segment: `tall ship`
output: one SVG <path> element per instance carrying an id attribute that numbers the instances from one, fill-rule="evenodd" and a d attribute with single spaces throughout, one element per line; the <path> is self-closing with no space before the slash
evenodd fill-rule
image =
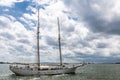
<path id="1" fill-rule="evenodd" d="M 70 67 L 69 65 L 69 67 L 63 64 L 62 59 L 61 43 L 60 28 L 59 18 L 57 18 L 58 24 L 58 38 L 59 48 L 60 62 L 59 64 L 53 64 L 55 65 L 51 64 L 41 64 L 40 61 L 40 50 L 39 43 L 40 45 L 39 38 L 40 33 L 39 28 L 40 28 L 39 19 L 39 8 L 38 11 L 38 22 L 37 26 L 38 24 L 37 29 L 37 61 L 38 59 L 37 63 L 30 63 L 32 64 L 28 63 L 16 63 L 10 64 L 9 68 L 10 68 L 11 71 L 17 75 L 22 76 L 34 76 L 39 75 L 37 76 L 44 75 L 53 75 L 68 74 L 75 74 L 76 69 L 79 67 L 84 66 L 84 64 L 79 65 L 75 66 L 74 65 Z"/>

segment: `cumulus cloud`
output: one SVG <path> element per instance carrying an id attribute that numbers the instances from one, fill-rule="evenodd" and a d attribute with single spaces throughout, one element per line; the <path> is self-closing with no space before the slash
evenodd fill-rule
<path id="1" fill-rule="evenodd" d="M 15 57 L 17 58 L 17 54 L 21 54 L 21 55 L 23 54 L 32 53 L 31 49 L 32 50 L 33 41 L 32 41 L 34 36 L 33 33 L 33 32 L 26 30 L 26 29 L 20 22 L 12 20 L 11 19 L 4 16 L 0 16 L 1 18 L 0 17 L 0 22 L 4 24 L 0 24 L 0 33 L 1 37 L 0 38 L 1 38 L 0 43 L 4 44 L 2 46 L 1 44 L 1 49 L 3 54 L 8 54 L 12 56 L 12 55 L 16 55 Z M 3 57 L 2 55 L 1 57 Z"/>
<path id="2" fill-rule="evenodd" d="M 69 7 L 74 11 L 73 13 L 78 15 L 80 19 L 84 21 L 93 32 L 101 32 L 111 34 L 118 34 L 119 36 L 120 32 L 119 34 L 120 27 L 119 29 L 120 18 L 119 20 L 120 16 L 120 13 L 118 9 L 119 7 L 120 9 L 120 6 L 118 5 L 120 2 L 119 0 L 113 1 L 115 0 L 108 1 L 110 0 L 103 0 L 99 1 L 95 0 L 88 1 L 90 0 L 79 0 L 73 1 L 75 0 L 68 1 L 70 0 L 64 0 L 65 4 Z"/>
<path id="3" fill-rule="evenodd" d="M 35 8 L 39 7 L 40 9 L 40 43 L 41 61 L 44 62 L 50 61 L 53 62 L 59 62 L 58 40 L 58 31 L 57 18 L 58 16 L 60 20 L 61 36 L 61 41 L 62 47 L 63 61 L 66 62 L 69 60 L 71 62 L 111 62 L 118 61 L 120 56 L 119 51 L 120 53 L 119 47 L 120 49 L 119 43 L 120 45 L 119 29 L 120 31 L 119 25 L 120 21 L 119 18 L 120 13 L 118 9 L 119 9 L 119 0 L 114 1 L 104 0 L 99 1 L 95 0 L 70 0 L 72 1 L 66 0 L 42 0 L 40 1 L 32 0 L 26 8 L 25 11 L 21 11 L 21 15 L 15 16 L 17 15 L 6 13 L 0 15 L 0 44 L 1 42 L 0 51 L 5 54 L 0 54 L 0 60 L 6 60 L 6 59 L 5 55 L 9 55 L 13 59 L 9 58 L 10 61 L 24 61 L 31 62 L 36 60 L 36 41 L 37 13 L 37 9 Z M 5 6 L 12 7 L 13 4 L 17 2 L 25 2 L 22 0 L 12 0 L 8 3 L 10 4 L 2 5 L 0 6 Z M 5 10 L 5 11 L 9 11 L 9 8 Z M 16 14 L 18 13 L 20 12 L 16 12 Z M 13 11 L 17 9 L 12 10 Z M 31 60 L 28 59 L 31 58 Z M 35 5 L 37 4 L 38 6 Z"/>
<path id="4" fill-rule="evenodd" d="M 25 0 L 0 0 L 0 6 L 3 6 L 12 7 L 15 3 L 19 2 L 23 2 Z"/>
<path id="5" fill-rule="evenodd" d="M 119 4 L 119 0 L 114 1 L 104 0 L 99 1 L 95 0 L 90 0 L 92 1 L 86 0 L 75 0 L 68 1 L 70 0 L 63 0 L 64 4 L 65 4 L 69 11 L 68 13 L 70 16 L 72 15 L 76 17 L 77 15 L 77 19 L 75 19 L 77 22 L 82 24 L 81 26 L 79 23 L 79 28 L 83 29 L 85 28 L 84 34 L 80 34 L 82 35 L 86 35 L 82 40 L 82 36 L 78 37 L 78 34 L 81 33 L 81 31 L 77 29 L 78 31 L 78 33 L 77 35 L 73 34 L 71 40 L 74 40 L 74 44 L 69 44 L 72 46 L 76 46 L 74 50 L 73 47 L 70 48 L 73 53 L 75 53 L 75 55 L 71 55 L 71 57 L 68 53 L 67 56 L 71 58 L 72 57 L 76 57 L 76 60 L 88 61 L 99 62 L 105 62 L 117 61 L 119 55 L 119 47 L 120 46 L 116 45 L 120 43 L 119 40 L 120 39 L 119 34 L 119 29 L 120 31 L 119 25 L 120 21 L 119 23 L 120 14 L 119 10 L 118 10 L 120 6 L 117 4 Z M 81 28 L 82 25 L 83 25 L 84 28 Z M 74 28 L 77 28 L 77 26 L 74 26 Z M 114 61 L 113 59 L 117 58 Z M 113 57 L 112 58 L 112 59 L 109 58 Z M 116 43 L 113 43 L 114 42 Z M 82 58 L 84 59 L 81 59 Z"/>

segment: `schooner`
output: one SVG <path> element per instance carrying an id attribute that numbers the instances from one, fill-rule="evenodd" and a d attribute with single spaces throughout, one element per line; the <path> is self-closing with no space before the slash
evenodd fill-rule
<path id="1" fill-rule="evenodd" d="M 40 26 L 39 21 L 39 8 L 38 10 L 38 22 L 37 26 L 38 24 L 37 29 L 37 59 L 38 61 L 37 62 L 39 63 L 35 64 L 28 64 L 30 63 L 26 64 L 27 63 L 21 64 L 23 63 L 19 64 L 21 63 L 16 64 L 16 63 L 10 65 L 10 70 L 17 75 L 22 76 L 31 76 L 40 75 L 38 76 L 43 75 L 51 75 L 66 74 L 71 74 L 75 73 L 76 69 L 81 66 L 84 66 L 84 64 L 82 64 L 78 66 L 66 67 L 68 66 L 63 65 L 62 60 L 61 46 L 61 42 L 60 38 L 61 40 L 60 33 L 60 27 L 59 18 L 57 18 L 58 24 L 58 39 L 59 47 L 60 61 L 60 65 L 44 65 L 40 64 L 40 52 L 39 48 L 40 50 L 39 43 L 40 45 L 39 38 L 40 31 L 39 30 Z"/>

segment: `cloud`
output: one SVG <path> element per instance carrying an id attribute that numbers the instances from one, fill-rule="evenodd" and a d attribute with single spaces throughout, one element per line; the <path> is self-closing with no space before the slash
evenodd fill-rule
<path id="1" fill-rule="evenodd" d="M 10 55 L 10 57 L 14 55 L 14 57 L 18 58 L 17 57 L 17 54 L 21 55 L 25 54 L 25 55 L 29 54 L 29 55 L 33 53 L 32 46 L 34 42 L 34 36 L 32 31 L 26 30 L 26 27 L 25 29 L 24 25 L 17 21 L 13 18 L 12 18 L 14 20 L 11 20 L 11 18 L 10 19 L 11 16 L 9 18 L 4 16 L 0 16 L 1 17 L 0 20 L 1 18 L 0 22 L 5 24 L 0 24 L 0 37 L 1 35 L 0 39 L 1 37 L 0 43 L 2 43 L 0 51 L 4 54 L 6 54 Z M 0 56 L 3 57 L 5 56 Z M 14 59 L 13 57 L 13 59 L 12 62 Z M 18 61 L 17 59 L 16 61 Z"/>
<path id="2" fill-rule="evenodd" d="M 36 2 L 40 8 L 40 47 L 41 61 L 44 62 L 59 62 L 58 38 L 58 30 L 57 17 L 59 17 L 60 22 L 61 34 L 61 38 L 63 61 L 66 62 L 68 61 L 73 62 L 111 62 L 118 61 L 120 57 L 120 49 L 119 51 L 120 46 L 117 44 L 120 44 L 119 29 L 119 10 L 118 10 L 120 6 L 118 5 L 119 1 L 120 0 L 113 1 L 113 0 L 109 2 L 108 0 L 104 1 L 103 0 L 99 1 L 93 0 L 90 1 L 86 0 L 70 0 L 72 1 L 66 0 L 55 0 L 57 1 L 51 0 L 41 0 L 41 4 L 35 0 L 25 2 L 25 9 L 22 11 L 21 7 L 18 6 L 13 8 L 5 8 L 6 13 L 0 13 L 0 44 L 1 42 L 0 51 L 5 54 L 0 54 L 0 60 L 6 60 L 6 59 L 5 55 L 9 55 L 13 59 L 9 58 L 10 61 L 27 62 L 34 62 L 36 59 L 36 46 L 37 48 L 36 41 L 36 35 L 37 19 L 37 15 Z M 9 5 L 1 5 L 3 6 L 7 6 L 9 7 L 14 5 L 17 1 L 13 0 L 13 1 L 9 2 Z M 23 5 L 25 1 L 21 0 L 20 1 L 19 5 Z M 15 12 L 17 14 L 11 14 Z M 21 8 L 18 10 L 16 9 Z M 11 11 L 11 13 L 8 12 Z M 31 60 L 28 59 L 31 58 Z"/>
<path id="3" fill-rule="evenodd" d="M 0 0 L 0 6 L 3 6 L 12 7 L 15 3 L 19 2 L 23 2 L 25 0 Z"/>
<path id="4" fill-rule="evenodd" d="M 24 44 L 29 44 L 31 43 L 27 40 L 25 39 L 21 39 L 17 41 L 20 42 Z"/>
<path id="5" fill-rule="evenodd" d="M 118 0 L 115 1 L 111 0 L 112 1 L 106 0 L 105 1 L 103 0 L 99 1 L 95 0 L 90 0 L 92 1 L 87 0 L 81 1 L 83 0 L 79 0 L 73 1 L 75 0 L 68 1 L 70 0 L 64 0 L 64 1 L 67 6 L 68 7 L 74 11 L 72 13 L 77 15 L 80 19 L 81 20 L 82 20 L 88 25 L 87 27 L 94 32 L 98 32 L 98 33 L 100 32 L 110 34 L 115 34 L 119 35 L 120 33 L 119 34 L 120 27 L 119 29 L 120 18 L 119 20 L 120 16 L 120 13 L 118 9 L 119 7 L 120 9 L 120 6 L 117 4 L 120 3 L 120 1 Z"/>
<path id="6" fill-rule="evenodd" d="M 15 38 L 12 34 L 8 33 L 1 33 L 0 35 L 5 38 L 12 40 L 16 39 Z"/>

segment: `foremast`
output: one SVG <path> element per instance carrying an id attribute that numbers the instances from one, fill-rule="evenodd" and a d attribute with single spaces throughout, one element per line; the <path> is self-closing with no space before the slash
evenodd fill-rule
<path id="1" fill-rule="evenodd" d="M 62 62 L 62 58 L 61 45 L 61 40 L 60 31 L 60 27 L 59 18 L 57 18 L 58 24 L 58 37 L 59 47 L 60 59 L 60 66 L 64 65 L 63 64 Z"/>
<path id="2" fill-rule="evenodd" d="M 37 57 L 38 63 L 37 61 L 38 67 L 39 70 L 40 66 L 40 52 L 39 43 L 40 45 L 39 39 L 40 29 L 39 31 L 40 25 L 39 20 L 40 22 L 39 17 L 39 7 L 38 9 L 38 18 L 37 31 Z"/>

